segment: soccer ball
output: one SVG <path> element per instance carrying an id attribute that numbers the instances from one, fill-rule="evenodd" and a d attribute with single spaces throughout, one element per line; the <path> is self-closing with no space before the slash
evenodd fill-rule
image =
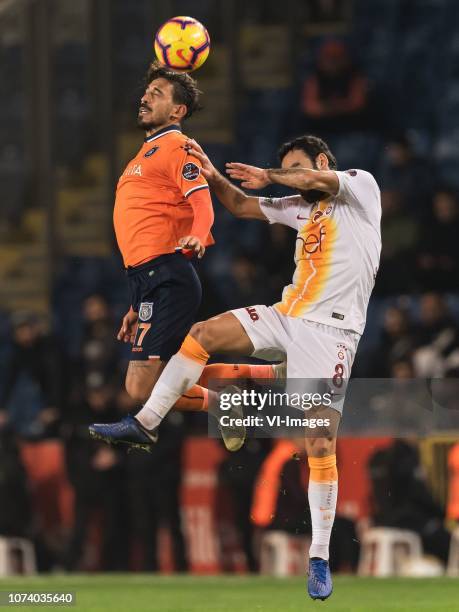
<path id="1" fill-rule="evenodd" d="M 200 67 L 204 63 L 208 56 L 210 49 L 210 40 L 209 35 L 206 29 L 202 24 L 192 17 L 179 16 L 170 19 L 160 27 L 156 34 L 154 47 L 156 55 L 160 63 L 175 71 L 190 72 Z"/>

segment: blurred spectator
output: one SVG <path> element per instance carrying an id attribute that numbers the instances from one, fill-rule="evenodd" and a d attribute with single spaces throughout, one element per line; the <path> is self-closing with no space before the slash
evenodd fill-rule
<path id="1" fill-rule="evenodd" d="M 315 25 L 323 24 L 328 26 L 331 24 L 339 24 L 345 21 L 348 16 L 350 5 L 349 0 L 309 0 L 305 7 L 307 11 L 307 24 L 311 23 Z"/>
<path id="2" fill-rule="evenodd" d="M 145 571 L 159 571 L 159 533 L 161 528 L 167 528 L 171 536 L 174 570 L 183 573 L 189 568 L 182 525 L 180 497 L 182 458 L 182 448 L 184 435 L 183 416 L 177 412 L 171 412 L 162 424 L 159 438 L 150 453 L 130 453 L 126 458 L 126 482 L 132 540 L 135 552 L 140 552 L 140 570 Z"/>
<path id="3" fill-rule="evenodd" d="M 241 539 L 241 547 L 245 555 L 247 567 L 250 572 L 258 571 L 258 563 L 254 548 L 254 525 L 251 519 L 251 510 L 253 499 L 254 485 L 261 465 L 266 457 L 271 445 L 271 439 L 249 439 L 238 453 L 229 453 L 219 468 L 219 482 L 225 486 L 229 491 L 234 513 L 234 522 Z"/>
<path id="4" fill-rule="evenodd" d="M 82 368 L 83 379 L 87 382 L 92 376 L 100 376 L 105 380 L 111 380 L 116 379 L 120 365 L 119 348 L 116 338 L 116 328 L 107 301 L 101 295 L 93 294 L 86 299 L 83 305 L 84 329 L 81 350 Z"/>
<path id="5" fill-rule="evenodd" d="M 459 276 L 459 208 L 458 197 L 456 193 L 447 189 L 440 189 L 434 196 L 432 212 L 425 219 L 421 227 L 421 235 L 419 243 L 419 252 L 417 260 L 419 272 L 419 283 L 423 290 L 444 291 L 456 289 Z"/>
<path id="6" fill-rule="evenodd" d="M 388 307 L 384 314 L 383 326 L 381 334 L 381 338 L 372 361 L 373 366 L 370 374 L 371 376 L 384 378 L 390 376 L 391 366 L 395 363 L 400 361 L 410 356 L 415 345 L 415 341 L 413 331 L 408 314 L 405 310 L 397 307 Z"/>
<path id="7" fill-rule="evenodd" d="M 267 304 L 272 303 L 272 296 L 269 285 L 266 281 L 266 272 L 260 263 L 260 256 L 243 252 L 239 252 L 231 262 L 231 275 L 227 282 L 221 284 L 222 296 L 227 309 L 238 308 L 246 305 L 259 304 Z M 275 302 L 281 296 L 277 296 L 274 299 Z M 263 262 L 263 253 L 261 258 Z"/>
<path id="8" fill-rule="evenodd" d="M 294 270 L 294 264 L 293 255 L 295 247 L 296 235 L 289 228 L 280 224 L 271 224 L 266 227 L 266 236 L 265 241 L 269 246 L 264 255 L 263 262 L 267 272 L 267 280 L 271 293 L 271 304 L 280 300 L 284 287 L 290 283 Z"/>
<path id="9" fill-rule="evenodd" d="M 435 293 L 427 293 L 420 298 L 420 319 L 416 330 L 417 348 L 413 355 L 416 376 L 423 377 L 442 377 L 448 369 L 448 360 L 455 361 L 454 357 L 459 348 L 459 330 L 449 311 L 444 297 Z"/>
<path id="10" fill-rule="evenodd" d="M 3 389 L 0 395 L 0 424 L 9 422 L 12 428 L 26 439 L 40 439 L 56 436 L 62 397 L 62 359 L 53 337 L 44 333 L 37 319 L 28 313 L 18 313 L 13 319 L 13 344 L 11 353 L 7 362 Z"/>
<path id="11" fill-rule="evenodd" d="M 114 395 L 112 389 L 101 381 L 85 391 L 82 401 L 72 406 L 66 415 L 66 421 L 63 428 L 66 450 L 68 475 L 75 492 L 74 505 L 74 526 L 64 561 L 65 567 L 69 570 L 85 569 L 85 550 L 93 521 L 98 518 L 99 531 L 101 535 L 101 558 L 100 569 L 104 571 L 127 570 L 126 514 L 124 502 L 123 486 L 125 454 L 103 443 L 98 444 L 89 438 L 87 424 L 94 422 L 104 422 L 116 420 L 119 416 L 114 407 Z"/>
<path id="12" fill-rule="evenodd" d="M 414 531 L 420 535 L 425 552 L 436 556 L 443 561 L 447 561 L 449 551 L 450 535 L 444 526 L 445 512 L 434 500 L 428 488 L 422 471 L 417 448 L 406 440 L 395 440 L 392 445 L 385 449 L 376 451 L 371 457 L 368 464 L 371 483 L 371 493 L 373 505 L 372 519 L 375 526 L 392 527 Z"/>
<path id="13" fill-rule="evenodd" d="M 26 537 L 30 535 L 31 519 L 31 505 L 29 497 L 26 474 L 20 458 L 16 440 L 8 429 L 0 429 L 0 536 L 15 536 Z"/>
<path id="14" fill-rule="evenodd" d="M 313 72 L 306 80 L 303 87 L 303 93 L 301 105 L 304 121 L 304 131 L 323 134 L 360 130 L 367 125 L 368 117 L 368 85 L 365 77 L 353 63 L 348 47 L 342 42 L 334 40 L 327 40 L 319 49 Z"/>
<path id="15" fill-rule="evenodd" d="M 370 403 L 372 427 L 382 436 L 386 435 L 399 437 L 415 435 L 429 435 L 433 430 L 434 417 L 433 412 L 432 397 L 425 380 L 415 378 L 413 363 L 409 357 L 405 356 L 405 358 L 393 361 L 389 370 L 390 378 L 387 382 L 386 391 L 371 398 Z"/>
<path id="16" fill-rule="evenodd" d="M 418 239 L 419 232 L 418 221 L 413 215 L 407 212 L 404 206 L 402 195 L 398 190 L 386 190 L 381 192 L 382 216 L 381 229 L 383 237 L 380 268 L 376 280 L 375 292 L 381 294 L 389 294 L 409 292 L 413 288 L 415 264 L 414 255 Z"/>
<path id="17" fill-rule="evenodd" d="M 306 456 L 303 443 L 292 440 L 280 440 L 275 443 L 271 452 L 262 464 L 255 486 L 254 497 L 252 508 L 252 520 L 257 526 L 276 530 L 282 530 L 294 534 L 311 534 L 311 528 L 309 506 L 307 494 L 307 486 L 306 471 L 304 467 Z"/>
<path id="18" fill-rule="evenodd" d="M 212 258 L 211 260 L 201 260 L 197 262 L 193 262 L 199 276 L 201 282 L 203 297 L 196 319 L 199 321 L 205 320 L 224 311 L 226 307 L 222 301 L 222 297 L 216 289 L 216 283 L 219 276 L 217 272 L 217 279 L 213 278 L 209 270 L 209 261 L 212 266 Z M 214 258 L 214 253 L 211 254 Z"/>
<path id="19" fill-rule="evenodd" d="M 401 135 L 388 142 L 385 148 L 381 168 L 379 173 L 381 188 L 385 190 L 397 190 L 400 194 L 406 209 L 418 216 L 429 207 L 433 191 L 433 185 L 434 175 L 432 162 L 421 157 L 416 154 L 408 137 Z"/>

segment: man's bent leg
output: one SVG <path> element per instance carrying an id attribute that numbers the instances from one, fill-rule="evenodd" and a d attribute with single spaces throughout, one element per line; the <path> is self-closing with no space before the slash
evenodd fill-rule
<path id="1" fill-rule="evenodd" d="M 199 380 L 199 384 L 205 387 L 209 387 L 209 381 L 218 379 L 227 380 L 247 379 L 254 380 L 271 380 L 277 378 L 282 378 L 282 372 L 277 372 L 282 369 L 285 371 L 285 361 L 281 368 L 281 364 L 252 364 L 240 363 L 236 364 L 230 363 L 215 363 L 206 366 Z"/>
<path id="2" fill-rule="evenodd" d="M 231 311 L 211 318 L 206 321 L 197 323 L 192 326 L 189 335 L 196 339 L 209 354 L 218 353 L 240 355 L 238 356 L 251 355 L 254 351 L 254 347 L 250 339 L 242 325 L 236 316 Z"/>
<path id="3" fill-rule="evenodd" d="M 179 352 L 171 358 L 155 386 L 151 395 L 143 408 L 136 417 L 145 428 L 151 430 L 156 428 L 178 399 L 199 380 L 211 353 L 233 353 L 241 355 L 251 355 L 254 350 L 253 344 L 239 321 L 232 313 L 228 312 L 203 322 L 192 325 L 189 335 L 185 339 Z"/>
<path id="4" fill-rule="evenodd" d="M 174 410 L 183 411 L 202 411 L 207 412 L 210 404 L 220 391 L 228 385 L 229 381 L 246 380 L 262 381 L 285 378 L 286 362 L 280 364 L 247 364 L 217 363 L 206 365 L 201 376 L 196 384 L 177 400 L 173 407 Z M 219 382 L 218 386 L 213 386 L 212 390 L 208 389 L 210 381 Z"/>
<path id="5" fill-rule="evenodd" d="M 157 436 L 156 430 L 164 417 L 175 403 L 200 378 L 211 352 L 221 352 L 251 355 L 254 351 L 255 341 L 258 348 L 277 346 L 277 342 L 272 327 L 266 321 L 264 325 L 258 324 L 257 331 L 262 330 L 261 338 L 254 334 L 257 340 L 251 341 L 250 322 L 246 325 L 240 320 L 236 311 L 226 313 L 203 323 L 195 324 L 183 342 L 180 351 L 173 356 L 165 367 L 144 407 L 138 414 L 137 419 L 131 416 L 125 417 L 121 422 L 110 425 L 94 425 L 90 428 L 91 436 L 115 443 L 124 443 L 131 446 L 146 447 L 152 444 Z M 228 431 L 222 432 L 227 448 L 231 446 L 230 450 L 237 450 L 243 442 L 245 435 L 245 430 L 234 435 L 230 427 Z M 140 333 L 137 348 L 148 333 L 149 329 Z M 249 309 L 253 311 L 258 308 L 269 315 L 270 310 L 266 307 L 260 306 Z M 147 355 L 155 355 L 151 348 Z M 253 314 L 249 318 L 254 321 Z M 259 321 L 260 316 L 255 312 Z"/>
<path id="6" fill-rule="evenodd" d="M 209 401 L 208 382 L 212 379 L 268 379 L 275 378 L 279 369 L 279 377 L 285 367 L 280 365 L 276 366 L 269 364 L 264 365 L 242 364 L 231 364 L 217 363 L 206 366 L 199 380 L 199 385 L 195 385 L 174 403 L 173 409 L 181 411 L 208 411 Z M 145 361 L 130 361 L 126 377 L 126 389 L 132 399 L 142 404 L 149 398 L 158 379 L 167 362 L 157 359 Z M 223 322 L 226 328 L 226 314 L 210 320 Z M 234 340 L 232 335 L 230 341 Z"/>

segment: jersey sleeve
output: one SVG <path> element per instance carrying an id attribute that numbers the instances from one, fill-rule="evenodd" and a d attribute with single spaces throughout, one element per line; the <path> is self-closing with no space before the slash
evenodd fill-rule
<path id="1" fill-rule="evenodd" d="M 337 195 L 337 199 L 344 203 L 355 207 L 368 216 L 373 216 L 380 217 L 381 211 L 380 191 L 377 183 L 373 176 L 369 172 L 362 170 L 348 170 L 346 171 L 336 171 L 339 182 L 339 190 Z"/>
<path id="2" fill-rule="evenodd" d="M 173 178 L 180 190 L 183 196 L 186 198 L 197 191 L 209 188 L 207 181 L 202 174 L 202 166 L 200 161 L 195 157 L 186 152 L 184 149 L 180 149 L 177 153 L 177 158 L 173 170 L 174 174 Z"/>
<path id="3" fill-rule="evenodd" d="M 297 229 L 298 225 L 297 215 L 299 210 L 300 200 L 300 196 L 292 196 L 294 197 L 270 198 L 261 197 L 259 201 L 261 210 L 271 224 L 278 223 Z"/>
<path id="4" fill-rule="evenodd" d="M 193 224 L 189 235 L 197 236 L 206 247 L 215 243 L 210 231 L 214 221 L 214 214 L 211 197 L 208 189 L 205 190 L 196 190 L 191 193 L 188 199 L 188 201 L 192 208 L 194 215 Z"/>

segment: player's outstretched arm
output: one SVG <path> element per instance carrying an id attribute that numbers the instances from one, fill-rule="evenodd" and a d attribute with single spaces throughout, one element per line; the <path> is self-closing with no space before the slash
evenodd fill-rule
<path id="1" fill-rule="evenodd" d="M 241 163 L 231 162 L 226 164 L 228 175 L 233 179 L 240 180 L 242 186 L 251 189 L 262 189 L 272 183 L 278 183 L 302 191 L 313 189 L 318 190 L 334 195 L 338 194 L 339 188 L 339 182 L 338 177 L 334 171 L 328 170 L 316 170 L 304 168 L 272 169 L 263 169 Z"/>
<path id="2" fill-rule="evenodd" d="M 249 196 L 229 181 L 215 168 L 210 160 L 198 143 L 191 139 L 187 141 L 186 147 L 189 153 L 199 159 L 202 165 L 202 173 L 217 197 L 229 212 L 235 216 L 240 218 L 268 220 L 261 210 L 258 197 Z"/>

